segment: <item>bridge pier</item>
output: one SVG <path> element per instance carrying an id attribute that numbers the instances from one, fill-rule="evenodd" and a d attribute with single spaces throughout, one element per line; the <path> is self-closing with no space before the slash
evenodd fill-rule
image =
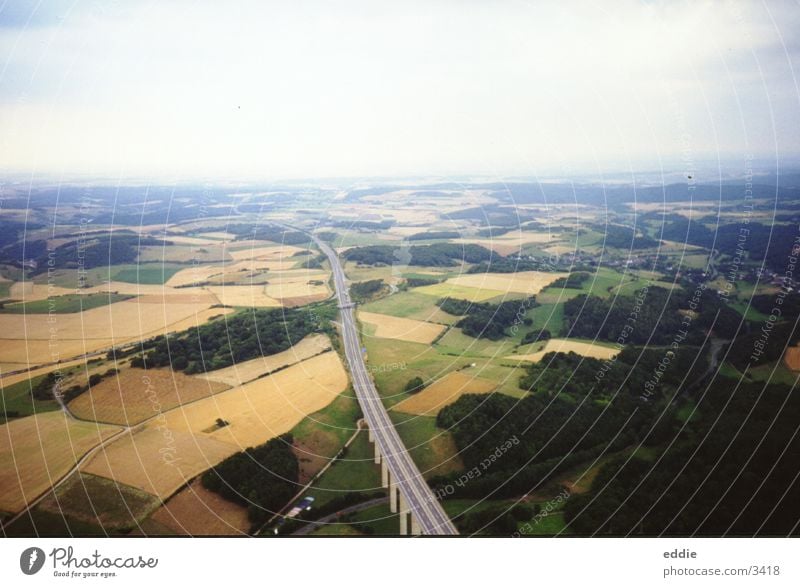
<path id="1" fill-rule="evenodd" d="M 406 503 L 406 499 L 401 492 L 399 495 L 399 516 L 400 526 L 399 533 L 401 536 L 405 536 L 409 534 L 409 530 L 408 517 L 409 515 L 408 506 Z"/>
<path id="2" fill-rule="evenodd" d="M 381 475 L 382 487 L 386 488 L 389 487 L 389 478 L 390 474 L 389 471 L 388 466 L 385 459 L 383 459 L 381 465 Z"/>
<path id="3" fill-rule="evenodd" d="M 399 490 L 397 485 L 394 479 L 390 479 L 389 489 L 390 503 L 390 513 L 397 513 L 398 509 L 398 496 Z"/>
<path id="4" fill-rule="evenodd" d="M 377 464 L 381 464 L 381 453 L 379 447 L 377 443 L 375 443 L 374 446 L 374 463 Z"/>
<path id="5" fill-rule="evenodd" d="M 410 513 L 411 522 L 411 526 L 410 531 L 411 535 L 417 536 L 421 535 L 421 528 L 418 520 L 416 516 L 412 513 Z"/>

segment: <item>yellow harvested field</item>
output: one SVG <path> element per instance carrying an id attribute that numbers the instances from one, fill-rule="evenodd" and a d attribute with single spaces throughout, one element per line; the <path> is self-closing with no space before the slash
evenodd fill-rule
<path id="1" fill-rule="evenodd" d="M 277 307 L 281 306 L 281 302 L 267 295 L 265 285 L 223 285 L 219 286 L 208 286 L 207 289 L 214 294 L 221 304 L 228 306 L 267 307 Z"/>
<path id="2" fill-rule="evenodd" d="M 306 337 L 289 349 L 279 353 L 242 362 L 226 368 L 221 369 L 194 376 L 201 379 L 225 384 L 231 387 L 235 387 L 256 379 L 274 371 L 308 359 L 325 351 L 331 349 L 331 342 L 327 335 L 319 334 Z"/>
<path id="3" fill-rule="evenodd" d="M 49 490 L 53 484 L 70 471 L 87 452 L 121 429 L 117 427 L 85 422 L 79 422 L 66 417 L 61 411 L 43 413 L 15 420 L 0 426 L 0 510 L 8 512 L 20 511 L 30 502 Z"/>
<path id="4" fill-rule="evenodd" d="M 75 289 L 52 286 L 45 284 L 35 284 L 31 281 L 16 282 L 11 285 L 9 291 L 9 298 L 24 302 L 38 301 L 62 295 L 75 294 Z"/>
<path id="5" fill-rule="evenodd" d="M 544 249 L 544 251 L 555 255 L 559 255 L 571 253 L 576 253 L 578 249 L 577 245 L 556 244 L 548 247 Z"/>
<path id="6" fill-rule="evenodd" d="M 267 283 L 259 285 L 211 285 L 206 288 L 216 296 L 220 303 L 231 306 L 274 307 L 282 305 L 297 305 L 290 303 L 297 298 L 309 301 L 321 300 L 327 298 L 331 293 L 327 284 L 329 277 L 329 273 L 322 271 L 301 270 L 292 270 L 269 272 L 265 275 Z"/>
<path id="7" fill-rule="evenodd" d="M 447 280 L 446 284 L 450 284 L 499 291 L 503 293 L 517 293 L 529 295 L 535 295 L 545 287 L 561 277 L 566 277 L 569 273 L 552 273 L 533 271 L 514 273 L 486 273 L 464 274 Z"/>
<path id="8" fill-rule="evenodd" d="M 125 433 L 99 450 L 81 467 L 82 471 L 132 486 L 164 500 L 193 478 L 237 451 L 235 446 L 206 437 L 194 435 L 184 431 L 173 430 L 163 424 L 159 418 L 159 424 L 149 424 L 132 433 Z"/>
<path id="9" fill-rule="evenodd" d="M 274 283 L 271 280 L 266 286 L 266 294 L 270 297 L 280 300 L 287 298 L 313 298 L 324 299 L 330 295 L 330 291 L 327 284 L 327 276 L 319 277 L 306 278 L 302 281 L 298 281 L 288 282 L 281 280 Z"/>
<path id="10" fill-rule="evenodd" d="M 196 536 L 224 536 L 247 535 L 250 525 L 246 508 L 223 498 L 216 493 L 205 489 L 199 480 L 196 480 L 179 492 L 153 514 L 151 519 L 181 535 Z"/>
<path id="11" fill-rule="evenodd" d="M 545 354 L 552 352 L 568 353 L 571 352 L 587 357 L 599 359 L 609 359 L 620 352 L 616 349 L 587 342 L 583 342 L 569 339 L 549 339 L 543 350 L 534 353 L 523 355 L 508 355 L 506 359 L 523 361 L 536 362 L 540 361 Z"/>
<path id="12" fill-rule="evenodd" d="M 181 236 L 171 235 L 162 235 L 158 237 L 176 244 L 204 246 L 211 245 L 217 245 L 221 244 L 219 239 L 196 237 L 180 235 Z"/>
<path id="13" fill-rule="evenodd" d="M 386 338 L 422 343 L 430 343 L 434 340 L 447 328 L 443 325 L 416 320 L 391 316 L 383 314 L 359 311 L 358 318 L 363 322 L 376 326 L 375 337 Z"/>
<path id="14" fill-rule="evenodd" d="M 202 325 L 215 318 L 235 312 L 234 308 L 211 308 L 199 312 L 186 318 L 173 323 L 166 328 L 164 332 L 169 333 L 178 332 Z"/>
<path id="15" fill-rule="evenodd" d="M 224 232 L 202 232 L 203 236 L 207 238 L 217 240 L 231 241 L 235 239 L 237 235 L 232 233 Z"/>
<path id="16" fill-rule="evenodd" d="M 214 394 L 229 389 L 230 385 L 210 380 L 206 381 L 167 369 L 152 369 L 124 368 L 115 376 L 104 378 L 100 383 L 70 402 L 69 408 L 78 418 L 114 424 L 132 426 L 173 408 Z"/>
<path id="17" fill-rule="evenodd" d="M 29 370 L 13 375 L 5 375 L 0 378 L 0 388 L 12 385 L 18 382 L 59 370 L 63 371 L 72 367 L 85 365 L 88 359 L 83 358 L 73 360 Z M 17 369 L 27 369 L 27 364 L 23 363 L 8 364 L 15 365 Z M 12 371 L 10 369 L 2 372 Z"/>
<path id="18" fill-rule="evenodd" d="M 234 263 L 209 265 L 200 265 L 183 269 L 171 277 L 167 282 L 166 286 L 184 288 L 189 285 L 205 283 L 217 283 L 245 279 L 248 274 L 260 271 L 290 268 L 295 264 L 296 260 L 278 261 L 266 261 L 248 260 Z"/>
<path id="19" fill-rule="evenodd" d="M 325 407 L 347 387 L 348 378 L 337 353 L 327 352 L 291 366 L 272 375 L 258 379 L 244 385 L 171 411 L 165 414 L 165 423 L 170 429 L 196 434 L 205 438 L 224 442 L 239 449 L 257 445 L 288 431 L 308 415 Z M 221 428 L 217 426 L 217 419 L 222 419 L 229 424 Z"/>
<path id="20" fill-rule="evenodd" d="M 288 245 L 277 245 L 265 247 L 248 247 L 237 250 L 229 251 L 230 256 L 235 260 L 257 259 L 270 260 L 288 260 L 296 253 L 305 249 Z"/>
<path id="21" fill-rule="evenodd" d="M 23 362 L 30 361 L 26 365 L 33 366 L 44 365 L 58 360 L 66 361 L 90 351 L 99 349 L 110 348 L 114 343 L 113 339 L 106 339 L 85 340 L 79 339 L 59 339 L 52 346 L 49 340 L 17 339 L 0 339 L 0 361 L 17 362 Z"/>
<path id="22" fill-rule="evenodd" d="M 227 309 L 209 309 L 216 299 L 208 296 L 201 302 L 188 301 L 182 297 L 174 303 L 164 303 L 159 296 L 123 301 L 77 313 L 55 315 L 55 320 L 46 314 L 33 315 L 11 314 L 0 315 L 0 362 L 22 362 L 32 365 L 46 364 L 58 360 L 65 360 L 84 353 L 105 349 L 111 346 L 128 343 L 203 323 L 213 316 L 227 313 Z"/>
<path id="23" fill-rule="evenodd" d="M 176 289 L 165 285 L 155 284 L 141 284 L 111 281 L 80 291 L 87 293 L 115 293 L 127 295 L 149 295 L 153 296 L 162 295 L 168 295 L 176 293 L 184 294 L 202 291 L 200 288 L 186 288 Z"/>
<path id="24" fill-rule="evenodd" d="M 394 406 L 394 410 L 417 415 L 434 416 L 444 407 L 456 401 L 464 394 L 483 394 L 492 392 L 497 386 L 493 381 L 477 377 L 472 377 L 462 372 L 452 372 L 439 379 L 419 392 Z"/>
<path id="25" fill-rule="evenodd" d="M 503 255 L 508 255 L 520 251 L 521 248 L 529 244 L 539 244 L 552 242 L 561 235 L 544 232 L 540 233 L 523 231 L 522 233 L 514 232 L 494 238 L 467 238 L 457 239 L 451 242 L 467 244 L 475 244 L 483 246 L 496 252 Z"/>
<path id="26" fill-rule="evenodd" d="M 796 371 L 800 371 L 800 346 L 796 346 L 794 347 L 790 347 L 786 350 L 784 359 L 785 363 L 789 369 Z"/>
<path id="27" fill-rule="evenodd" d="M 479 288 L 456 285 L 449 280 L 443 283 L 415 288 L 415 293 L 421 293 L 439 298 L 448 297 L 459 299 L 463 299 L 472 302 L 483 302 L 492 298 L 503 296 L 506 292 L 484 288 Z"/>

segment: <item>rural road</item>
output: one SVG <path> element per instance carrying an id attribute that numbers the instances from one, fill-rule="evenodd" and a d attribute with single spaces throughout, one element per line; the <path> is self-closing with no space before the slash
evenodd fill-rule
<path id="1" fill-rule="evenodd" d="M 367 423 L 373 434 L 379 450 L 389 469 L 392 482 L 396 483 L 410 510 L 417 521 L 423 535 L 456 535 L 457 531 L 410 456 L 390 419 L 366 367 L 356 325 L 354 306 L 350 299 L 344 271 L 337 254 L 328 244 L 312 236 L 329 261 L 332 269 L 337 300 L 340 306 L 345 354 L 349 365 L 355 392 Z"/>
<path id="2" fill-rule="evenodd" d="M 363 502 L 343 509 L 339 511 L 311 522 L 295 531 L 292 535 L 296 536 L 301 535 L 308 535 L 318 528 L 328 524 L 337 523 L 342 516 L 352 513 L 362 511 L 371 507 L 388 503 L 389 497 L 382 497 Z"/>

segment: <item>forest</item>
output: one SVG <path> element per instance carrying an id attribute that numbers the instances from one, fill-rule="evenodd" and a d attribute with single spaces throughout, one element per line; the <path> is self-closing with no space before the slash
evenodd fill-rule
<path id="1" fill-rule="evenodd" d="M 424 266 L 453 266 L 462 262 L 477 263 L 491 259 L 493 254 L 490 250 L 479 245 L 471 244 L 462 245 L 447 243 L 437 243 L 428 245 L 417 245 L 407 248 L 407 265 Z M 364 265 L 380 265 L 405 264 L 404 256 L 406 252 L 402 249 L 388 245 L 373 245 L 349 249 L 343 253 L 344 259 Z"/>
<path id="2" fill-rule="evenodd" d="M 504 301 L 499 304 L 481 303 L 475 303 L 465 300 L 450 298 L 443 298 L 437 301 L 437 305 L 444 311 L 454 316 L 464 316 L 456 324 L 465 334 L 474 338 L 483 338 L 491 340 L 499 340 L 507 335 L 506 329 L 516 324 L 529 324 L 529 320 L 525 318 L 525 313 L 530 309 L 536 306 L 535 298 L 531 297 L 521 300 Z"/>
<path id="3" fill-rule="evenodd" d="M 130 363 L 135 367 L 158 367 L 169 366 L 173 369 L 188 374 L 201 373 L 222 368 L 260 356 L 272 355 L 287 349 L 311 333 L 329 328 L 328 315 L 337 310 L 329 304 L 317 304 L 313 313 L 307 309 L 254 309 L 238 313 L 177 334 L 159 337 L 153 340 L 148 351 L 141 357 L 134 357 Z"/>
<path id="4" fill-rule="evenodd" d="M 254 528 L 260 525 L 285 506 L 296 492 L 299 473 L 299 465 L 298 460 L 292 449 L 293 437 L 289 434 L 285 434 L 257 447 L 248 448 L 242 452 L 234 454 L 203 474 L 201 480 L 204 487 L 219 494 L 224 498 L 247 507 L 248 517 Z"/>
<path id="5" fill-rule="evenodd" d="M 800 451 L 796 417 L 800 410 L 800 397 L 787 386 L 743 382 L 719 377 L 697 400 L 697 409 L 702 415 L 671 436 L 672 444 L 659 449 L 654 457 L 644 458 L 622 456 L 603 466 L 587 494 L 572 496 L 565 505 L 565 518 L 571 531 L 580 535 L 644 535 L 749 536 L 798 535 L 797 521 L 800 517 L 800 485 L 796 483 Z"/>

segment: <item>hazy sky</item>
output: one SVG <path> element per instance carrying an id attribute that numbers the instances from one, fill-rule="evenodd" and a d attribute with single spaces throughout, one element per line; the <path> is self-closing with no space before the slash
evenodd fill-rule
<path id="1" fill-rule="evenodd" d="M 216 1 L 0 0 L 0 173 L 20 171 L 180 177 L 292 177 L 454 174 L 497 175 L 551 173 L 560 169 L 691 167 L 693 161 L 721 158 L 736 165 L 748 155 L 775 161 L 800 154 L 800 95 L 794 67 L 800 64 L 800 5 L 796 2 L 529 2 L 489 0 L 220 2 Z"/>

